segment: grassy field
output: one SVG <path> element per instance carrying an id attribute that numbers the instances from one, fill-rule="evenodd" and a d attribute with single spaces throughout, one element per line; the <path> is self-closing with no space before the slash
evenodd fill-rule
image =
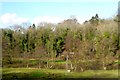
<path id="1" fill-rule="evenodd" d="M 118 78 L 118 70 L 89 70 L 82 72 L 67 72 L 66 70 L 54 69 L 45 69 L 29 68 L 3 68 L 2 71 L 2 76 L 3 80 L 5 78 Z"/>

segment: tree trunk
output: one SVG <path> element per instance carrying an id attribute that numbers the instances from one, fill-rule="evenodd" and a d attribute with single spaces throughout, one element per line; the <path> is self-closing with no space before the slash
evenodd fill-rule
<path id="1" fill-rule="evenodd" d="M 80 67 L 82 72 L 85 70 L 81 67 Z"/>
<path id="2" fill-rule="evenodd" d="M 25 68 L 26 61 L 25 56 L 26 58 L 25 51 L 24 54 L 23 59 L 24 57 L 23 62 L 24 60 L 23 64 L 24 62 L 23 66 L 24 65 L 23 67 Z"/>
<path id="3" fill-rule="evenodd" d="M 54 55 L 53 54 L 54 54 L 52 50 L 52 65 L 51 67 L 53 67 L 54 63 Z"/>
<path id="4" fill-rule="evenodd" d="M 103 59 L 103 69 L 106 70 L 105 61 Z"/>
<path id="5" fill-rule="evenodd" d="M 39 59 L 39 70 L 40 68 L 40 57 Z"/>
<path id="6" fill-rule="evenodd" d="M 49 54 L 48 52 L 47 64 L 47 68 L 49 68 Z"/>
<path id="7" fill-rule="evenodd" d="M 48 61 L 47 63 L 47 69 L 48 67 Z"/>
<path id="8" fill-rule="evenodd" d="M 27 55 L 27 68 L 29 68 L 29 52 Z"/>
<path id="9" fill-rule="evenodd" d="M 71 70 L 73 70 L 73 66 L 71 61 Z"/>
<path id="10" fill-rule="evenodd" d="M 68 53 L 66 56 L 66 70 L 68 70 Z"/>
<path id="11" fill-rule="evenodd" d="M 27 69 L 28 67 L 28 62 L 27 64 Z"/>

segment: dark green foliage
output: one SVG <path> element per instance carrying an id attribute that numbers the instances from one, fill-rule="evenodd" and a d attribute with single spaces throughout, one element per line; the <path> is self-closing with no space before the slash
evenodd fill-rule
<path id="1" fill-rule="evenodd" d="M 96 14 L 94 18 L 94 15 L 89 21 L 90 23 L 94 25 L 98 25 L 99 23 L 99 19 L 100 21 L 98 14 Z"/>
<path id="2" fill-rule="evenodd" d="M 61 53 L 62 53 L 65 48 L 64 47 L 64 43 L 65 45 L 64 40 L 62 37 L 58 37 L 56 38 L 55 38 L 53 46 L 53 49 L 57 52 L 56 57 Z"/>
<path id="3" fill-rule="evenodd" d="M 49 42 L 49 33 L 46 32 L 42 34 L 41 38 L 43 45 L 44 47 L 47 42 L 48 40 Z"/>

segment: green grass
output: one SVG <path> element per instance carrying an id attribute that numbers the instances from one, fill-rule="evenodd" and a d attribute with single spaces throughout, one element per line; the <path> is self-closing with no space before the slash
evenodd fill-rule
<path id="1" fill-rule="evenodd" d="M 2 70 L 3 76 L 2 74 L 3 78 L 118 78 L 118 70 L 89 70 L 82 72 L 67 72 L 66 70 L 54 69 L 41 69 L 29 68 L 31 69 L 25 68 L 3 68 Z"/>
<path id="2" fill-rule="evenodd" d="M 13 59 L 14 62 L 28 62 L 32 64 L 35 64 L 39 63 L 39 60 L 35 59 L 31 60 L 30 59 L 28 60 L 24 59 L 26 60 L 20 59 Z M 54 60 L 53 62 L 57 64 L 65 64 L 67 62 L 64 60 Z M 40 60 L 40 62 L 52 62 L 52 60 L 47 60 L 49 61 L 45 60 Z"/>
<path id="3" fill-rule="evenodd" d="M 116 63 L 119 64 L 120 64 L 120 61 L 118 60 L 114 61 L 115 65 Z"/>
<path id="4" fill-rule="evenodd" d="M 39 60 L 35 59 L 32 60 L 28 59 L 29 60 L 24 59 L 26 60 L 20 59 L 15 58 L 14 60 L 13 58 L 14 63 L 17 63 L 28 62 L 33 65 L 39 64 Z M 64 60 L 54 60 L 53 62 L 56 64 L 66 64 L 66 61 Z M 47 60 L 49 61 L 45 60 L 40 60 L 40 62 L 46 63 L 47 62 L 51 63 L 53 61 L 51 60 Z M 116 60 L 115 62 L 114 60 L 114 64 L 120 64 L 120 61 Z M 83 61 L 81 62 L 85 62 L 87 61 Z M 67 62 L 70 63 L 70 61 Z M 91 60 L 90 59 L 90 61 L 91 61 Z M 93 61 L 93 60 L 92 59 L 92 61 Z"/>

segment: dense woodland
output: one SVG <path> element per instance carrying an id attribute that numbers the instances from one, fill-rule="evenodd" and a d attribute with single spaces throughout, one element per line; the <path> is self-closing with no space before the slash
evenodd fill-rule
<path id="1" fill-rule="evenodd" d="M 15 25 L 10 29 L 2 29 L 2 61 L 3 67 L 15 67 L 19 68 L 23 67 L 32 68 L 40 68 L 61 69 L 69 69 L 72 71 L 82 71 L 90 69 L 95 70 L 101 70 L 118 69 L 118 63 L 119 65 L 118 59 L 120 51 L 120 41 L 118 33 L 118 24 L 117 19 L 116 17 L 109 19 L 103 19 L 99 18 L 98 14 L 94 15 L 90 20 L 86 21 L 82 24 L 78 23 L 77 19 L 75 18 L 71 18 L 63 21 L 63 22 L 56 24 L 45 23 L 41 23 L 37 26 L 34 24 L 30 26 L 27 28 L 25 28 L 19 25 Z"/>

